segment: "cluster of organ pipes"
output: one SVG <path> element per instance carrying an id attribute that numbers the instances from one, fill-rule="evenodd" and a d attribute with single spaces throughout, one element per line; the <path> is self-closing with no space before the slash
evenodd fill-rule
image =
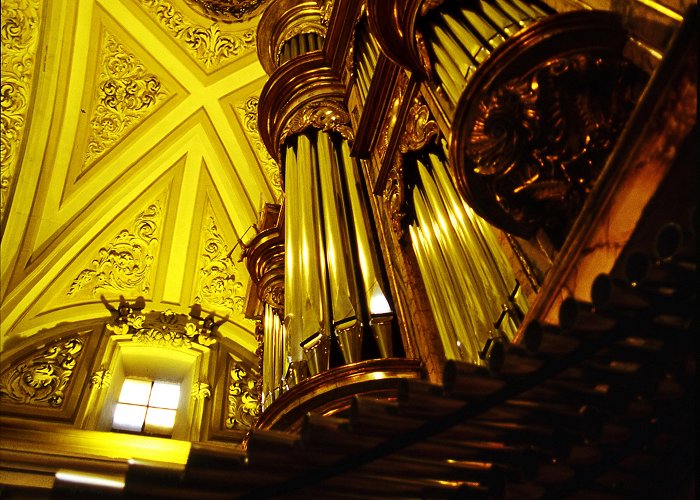
<path id="1" fill-rule="evenodd" d="M 344 139 L 312 129 L 289 140 L 284 147 L 286 203 L 285 228 L 286 255 L 285 278 L 285 325 L 288 333 L 287 358 L 292 362 L 306 360 L 311 376 L 329 367 L 329 349 L 332 336 L 336 336 L 346 363 L 358 361 L 359 351 L 347 345 L 348 335 L 361 343 L 364 330 L 368 329 L 373 317 L 391 314 L 382 278 L 358 168 Z"/>
<path id="2" fill-rule="evenodd" d="M 515 33 L 538 19 L 548 14 L 534 2 L 527 0 L 481 0 L 475 3 L 463 4 L 453 2 L 437 9 L 423 30 L 424 37 L 432 55 L 433 67 L 439 84 L 454 107 L 467 84 L 480 64 L 485 60 L 494 49 Z"/>
<path id="3" fill-rule="evenodd" d="M 322 49 L 324 38 L 320 34 L 313 32 L 307 33 L 298 34 L 285 41 L 281 47 L 278 56 L 278 64 L 280 65 L 296 57 L 308 52 Z"/>
<path id="4" fill-rule="evenodd" d="M 358 26 L 357 31 L 357 44 L 355 53 L 356 69 L 356 85 L 359 91 L 361 102 L 365 102 L 368 94 L 370 85 L 379 57 L 379 47 L 376 41 L 367 28 L 366 22 Z"/>
<path id="5" fill-rule="evenodd" d="M 480 354 L 489 338 L 502 337 L 513 338 L 518 328 L 517 314 L 508 314 L 498 321 L 504 310 L 527 311 L 527 303 L 521 293 L 513 293 L 517 282 L 511 267 L 496 238 L 493 228 L 470 209 L 459 196 L 447 171 L 444 160 L 438 154 L 430 153 L 416 159 L 419 182 L 413 189 L 412 199 L 417 219 L 409 228 L 412 243 L 442 341 L 448 358 L 480 364 Z"/>
<path id="6" fill-rule="evenodd" d="M 283 387 L 286 364 L 285 348 L 287 343 L 286 336 L 286 329 L 279 316 L 272 306 L 266 303 L 262 305 L 264 309 L 262 325 L 264 330 L 263 371 L 262 404 L 264 408 L 268 406 L 281 394 Z"/>

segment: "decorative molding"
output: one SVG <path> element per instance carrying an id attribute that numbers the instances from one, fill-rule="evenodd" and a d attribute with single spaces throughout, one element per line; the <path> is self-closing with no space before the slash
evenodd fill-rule
<path id="1" fill-rule="evenodd" d="M 267 178 L 271 184 L 276 198 L 279 198 L 282 193 L 281 178 L 281 173 L 279 167 L 275 161 L 270 155 L 260 137 L 259 133 L 257 117 L 259 100 L 257 96 L 252 96 L 247 99 L 244 104 L 235 107 L 243 121 L 245 131 L 247 132 L 254 146 L 255 151 Z"/>
<path id="2" fill-rule="evenodd" d="M 150 274 L 158 244 L 156 236 L 161 220 L 162 213 L 160 206 L 160 202 L 156 202 L 138 215 L 131 231 L 124 229 L 107 245 L 98 251 L 98 257 L 92 261 L 90 267 L 80 272 L 71 285 L 68 292 L 69 296 L 74 295 L 83 288 L 92 285 L 92 297 L 103 291 L 146 293 L 150 290 Z"/>
<path id="3" fill-rule="evenodd" d="M 403 155 L 409 152 L 414 152 L 422 149 L 439 136 L 439 127 L 431 115 L 428 107 L 420 96 L 416 96 L 408 111 L 407 116 L 404 122 L 404 128 L 399 138 L 398 149 L 395 154 L 392 166 L 389 172 L 384 190 L 383 196 L 391 221 L 392 230 L 399 240 L 404 236 L 403 221 L 406 214 L 406 193 L 403 175 Z"/>
<path id="4" fill-rule="evenodd" d="M 434 119 L 431 117 L 429 109 L 421 97 L 416 97 L 408 111 L 408 115 L 404 123 L 404 128 L 399 141 L 399 149 L 401 153 L 405 153 L 419 150 L 426 146 L 431 140 L 435 140 L 438 136 L 439 132 L 439 127 Z"/>
<path id="5" fill-rule="evenodd" d="M 191 397 L 195 400 L 200 401 L 210 397 L 211 395 L 210 385 L 205 382 L 198 382 L 193 384 L 191 393 Z"/>
<path id="6" fill-rule="evenodd" d="M 0 221 L 4 218 L 5 211 L 9 202 L 9 194 L 14 177 L 26 122 L 33 78 L 41 16 L 41 7 L 44 3 L 37 0 L 3 0 L 1 14 L 1 33 L 2 53 L 0 103 L 1 114 L 0 153 Z"/>
<path id="7" fill-rule="evenodd" d="M 112 322 L 106 325 L 107 330 L 111 331 L 113 335 L 129 336 L 133 342 L 173 349 L 190 349 L 195 344 L 207 347 L 217 342 L 214 336 L 216 325 L 211 317 L 203 319 L 193 318 L 184 314 L 177 314 L 170 310 L 162 312 L 152 311 L 146 314 L 138 313 L 129 306 L 120 306 L 117 318 Z"/>
<path id="8" fill-rule="evenodd" d="M 233 362 L 229 371 L 228 384 L 228 399 L 227 414 L 225 422 L 226 429 L 234 429 L 249 428 L 253 426 L 260 414 L 260 404 L 256 390 L 257 384 L 256 378 L 249 374 L 240 364 Z"/>
<path id="9" fill-rule="evenodd" d="M 219 232 L 214 219 L 210 215 L 206 229 L 206 239 L 204 243 L 203 253 L 200 257 L 200 265 L 194 302 L 228 310 L 232 312 L 242 313 L 245 300 L 245 288 L 242 282 L 237 279 L 239 272 L 236 264 L 229 254 L 229 249 Z"/>
<path id="10" fill-rule="evenodd" d="M 84 347 L 84 340 L 78 336 L 65 340 L 61 340 L 43 349 L 39 353 L 35 353 L 10 367 L 0 377 L 0 399 L 16 404 L 20 404 L 43 407 L 60 408 L 63 404 L 66 392 Z"/>
<path id="11" fill-rule="evenodd" d="M 101 369 L 93 374 L 90 379 L 90 387 L 94 389 L 108 388 L 110 386 L 112 379 L 112 374 L 109 370 Z"/>
<path id="12" fill-rule="evenodd" d="M 97 160 L 140 120 L 152 113 L 168 94 L 156 75 L 149 73 L 143 65 L 134 55 L 128 53 L 123 45 L 119 43 L 113 35 L 105 32 L 102 44 L 102 71 L 97 85 L 96 106 L 92 114 L 89 137 L 84 159 L 86 167 Z"/>
<path id="13" fill-rule="evenodd" d="M 323 26 L 328 27 L 333 8 L 334 0 L 321 0 L 319 3 L 320 17 L 320 21 Z"/>
<path id="14" fill-rule="evenodd" d="M 207 69 L 211 69 L 221 67 L 243 53 L 255 48 L 256 40 L 256 32 L 254 28 L 238 32 L 222 32 L 217 21 L 207 27 L 197 26 L 188 20 L 169 2 L 165 0 L 141 0 L 142 4 L 153 14 L 161 25 L 170 32 L 170 34 L 192 53 L 196 61 Z"/>
<path id="15" fill-rule="evenodd" d="M 314 127 L 322 130 L 326 132 L 331 131 L 337 132 L 342 136 L 349 141 L 354 141 L 354 135 L 350 125 L 350 114 L 346 111 L 342 102 L 327 100 L 325 101 L 319 101 L 305 106 L 295 113 L 287 123 L 282 132 L 279 143 L 281 145 L 285 142 L 286 138 L 299 133 L 310 127 Z"/>
<path id="16" fill-rule="evenodd" d="M 267 0 L 186 0 L 187 4 L 200 12 L 207 17 L 216 21 L 231 22 L 238 22 L 247 20 L 258 14 Z"/>
<path id="17" fill-rule="evenodd" d="M 404 71 L 399 71 L 397 77 L 393 91 L 390 100 L 390 106 L 381 131 L 377 147 L 377 156 L 380 162 L 382 162 L 388 148 L 391 137 L 398 119 L 399 112 L 408 87 L 409 79 Z"/>

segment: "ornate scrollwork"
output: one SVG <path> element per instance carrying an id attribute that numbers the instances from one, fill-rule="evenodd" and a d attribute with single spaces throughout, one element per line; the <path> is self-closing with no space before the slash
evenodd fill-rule
<path id="1" fill-rule="evenodd" d="M 192 385 L 191 396 L 194 400 L 201 401 L 207 398 L 211 397 L 211 392 L 209 383 L 204 382 L 198 382 Z"/>
<path id="2" fill-rule="evenodd" d="M 259 133 L 257 120 L 259 99 L 255 96 L 248 98 L 244 104 L 236 108 L 242 118 L 245 129 L 251 139 L 255 149 L 256 154 L 261 164 L 268 179 L 272 185 L 276 197 L 279 197 L 282 193 L 280 169 L 275 161 L 270 155 L 260 137 Z"/>
<path id="3" fill-rule="evenodd" d="M 43 3 L 36 0 L 2 0 L 2 27 L 0 31 L 2 46 L 2 57 L 0 93 L 0 123 L 1 127 L 0 140 L 0 219 L 3 218 L 6 208 L 8 195 L 18 160 L 18 151 L 22 140 L 26 119 L 33 76 L 36 51 L 38 46 L 38 35 L 41 16 L 40 10 Z"/>
<path id="4" fill-rule="evenodd" d="M 96 371 L 90 378 L 90 387 L 94 389 L 108 388 L 110 386 L 112 379 L 112 374 L 110 371 L 103 368 L 103 369 Z"/>
<path id="5" fill-rule="evenodd" d="M 96 106 L 90 122 L 90 133 L 84 159 L 86 166 L 95 161 L 114 144 L 139 120 L 151 113 L 168 94 L 162 86 L 158 77 L 148 72 L 135 56 L 128 53 L 123 46 L 110 33 L 104 33 L 102 70 L 97 87 Z"/>
<path id="6" fill-rule="evenodd" d="M 251 375 L 240 365 L 234 362 L 231 366 L 229 373 L 228 390 L 228 399 L 227 414 L 225 422 L 226 429 L 234 429 L 249 428 L 253 426 L 260 414 L 260 404 L 256 390 L 257 382 L 256 378 Z"/>
<path id="7" fill-rule="evenodd" d="M 103 290 L 109 291 L 145 293 L 149 291 L 150 285 L 149 281 L 151 269 L 156 253 L 158 242 L 156 237 L 161 216 L 160 202 L 156 202 L 139 214 L 135 221 L 132 231 L 124 229 L 107 245 L 99 250 L 97 258 L 93 260 L 90 267 L 80 272 L 71 285 L 67 295 L 73 295 L 83 288 L 91 284 L 93 297 Z"/>
<path id="8" fill-rule="evenodd" d="M 185 0 L 188 4 L 208 17 L 214 20 L 219 20 L 225 22 L 237 22 L 246 20 L 256 15 L 264 4 L 266 0 Z"/>
<path id="9" fill-rule="evenodd" d="M 61 408 L 72 376 L 76 368 L 84 346 L 84 340 L 77 336 L 66 340 L 59 341 L 6 370 L 0 377 L 0 398 L 12 403 L 44 407 Z"/>
<path id="10" fill-rule="evenodd" d="M 333 7 L 334 0 L 321 0 L 319 3 L 320 17 L 320 21 L 323 26 L 327 27 L 329 23 Z"/>
<path id="11" fill-rule="evenodd" d="M 399 71 L 397 77 L 396 82 L 390 99 L 391 107 L 390 107 L 380 133 L 380 138 L 377 147 L 378 158 L 382 161 L 388 148 L 391 137 L 398 119 L 398 114 L 408 86 L 409 79 L 404 71 Z"/>
<path id="12" fill-rule="evenodd" d="M 206 238 L 202 254 L 200 258 L 200 265 L 195 303 L 205 303 L 218 308 L 223 308 L 233 312 L 241 313 L 245 300 L 245 288 L 242 282 L 236 280 L 239 273 L 236 264 L 229 254 L 229 249 L 220 234 L 213 218 L 209 216 L 206 231 Z"/>
<path id="13" fill-rule="evenodd" d="M 107 330 L 111 331 L 113 335 L 129 335 L 134 342 L 174 349 L 189 349 L 194 344 L 209 346 L 216 343 L 215 333 L 216 325 L 210 316 L 204 319 L 192 318 L 183 314 L 177 314 L 170 310 L 162 312 L 154 311 L 147 314 L 137 313 L 129 308 L 124 313 L 120 306 L 120 313 L 113 322 L 106 325 Z"/>
<path id="14" fill-rule="evenodd" d="M 255 39 L 256 33 L 254 28 L 239 32 L 221 32 L 218 22 L 213 23 L 208 28 L 194 26 L 169 2 L 165 0 L 142 0 L 143 4 L 153 13 L 161 24 L 194 55 L 195 59 L 207 69 L 219 67 L 229 62 L 235 57 L 255 48 Z"/>
<path id="15" fill-rule="evenodd" d="M 436 139 L 439 132 L 439 128 L 435 120 L 431 119 L 429 108 L 420 97 L 416 97 L 408 112 L 404 127 L 399 143 L 399 150 L 403 153 L 420 150 L 424 147 L 432 140 Z"/>
<path id="16" fill-rule="evenodd" d="M 428 107 L 420 97 L 416 97 L 408 111 L 403 130 L 398 142 L 398 150 L 395 154 L 393 164 L 388 176 L 383 195 L 391 220 L 392 230 L 400 240 L 404 236 L 403 221 L 406 214 L 405 186 L 403 178 L 403 155 L 409 152 L 419 151 L 437 138 L 439 133 L 439 128 L 435 120 L 431 116 Z"/>
<path id="17" fill-rule="evenodd" d="M 612 146 L 634 105 L 638 95 L 629 64 L 619 58 L 601 58 L 588 53 L 553 59 L 535 68 L 522 78 L 513 79 L 482 96 L 478 103 L 478 112 L 465 142 L 466 155 L 472 166 L 467 175 L 473 189 L 491 193 L 495 202 L 517 225 L 531 227 L 541 225 L 556 232 L 577 214 L 586 196 L 596 179 Z"/>
<path id="18" fill-rule="evenodd" d="M 318 102 L 305 106 L 294 115 L 287 123 L 282 132 L 279 144 L 283 144 L 287 137 L 297 134 L 310 127 L 314 127 L 326 131 L 333 131 L 338 132 L 341 136 L 350 141 L 354 140 L 354 135 L 350 125 L 350 115 L 345 109 L 343 103 L 329 100 Z"/>

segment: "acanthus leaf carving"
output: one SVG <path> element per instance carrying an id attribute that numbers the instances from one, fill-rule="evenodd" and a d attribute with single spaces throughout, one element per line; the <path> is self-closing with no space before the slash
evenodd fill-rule
<path id="1" fill-rule="evenodd" d="M 91 376 L 90 381 L 90 387 L 94 389 L 108 388 L 110 386 L 112 378 L 112 373 L 108 370 L 103 368 L 97 371 Z"/>
<path id="2" fill-rule="evenodd" d="M 2 56 L 0 94 L 0 221 L 4 216 L 8 202 L 8 198 L 18 161 L 18 154 L 24 133 L 27 116 L 37 48 L 38 44 L 42 2 L 35 0 L 3 0 L 1 20 L 2 24 L 0 31 L 2 46 Z"/>
<path id="3" fill-rule="evenodd" d="M 198 382 L 192 385 L 191 396 L 194 400 L 201 401 L 207 398 L 211 397 L 211 392 L 210 385 L 205 382 Z"/>
<path id="4" fill-rule="evenodd" d="M 156 202 L 138 215 L 131 231 L 126 229 L 120 231 L 118 235 L 107 245 L 99 249 L 98 257 L 94 259 L 89 267 L 80 272 L 71 285 L 68 293 L 69 297 L 92 284 L 92 295 L 96 296 L 99 292 L 108 291 L 145 293 L 149 291 L 150 285 L 150 273 L 155 257 L 158 244 L 157 234 L 161 216 L 160 202 Z"/>
<path id="5" fill-rule="evenodd" d="M 404 236 L 403 221 L 406 213 L 405 186 L 403 176 L 403 155 L 397 152 L 394 162 L 388 176 L 384 191 L 383 196 L 391 221 L 391 227 L 393 232 L 399 240 Z"/>
<path id="6" fill-rule="evenodd" d="M 207 27 L 195 26 L 189 21 L 169 2 L 165 0 L 142 0 L 142 2 L 164 27 L 194 55 L 195 59 L 207 69 L 217 68 L 222 66 L 243 53 L 255 48 L 255 39 L 256 33 L 254 28 L 239 32 L 222 32 L 217 21 Z"/>
<path id="7" fill-rule="evenodd" d="M 228 401 L 225 425 L 227 429 L 234 429 L 249 428 L 253 426 L 260 414 L 260 403 L 257 393 L 257 382 L 256 377 L 252 376 L 245 368 L 238 363 L 232 362 L 229 372 L 228 389 L 227 401 Z"/>
<path id="8" fill-rule="evenodd" d="M 245 288 L 243 282 L 239 281 L 239 271 L 236 264 L 230 255 L 229 249 L 219 232 L 213 217 L 209 217 L 206 229 L 206 238 L 200 260 L 200 265 L 195 299 L 195 303 L 208 305 L 218 308 L 223 308 L 232 312 L 241 313 L 245 302 Z"/>
<path id="9" fill-rule="evenodd" d="M 47 347 L 7 369 L 0 377 L 0 398 L 12 403 L 43 407 L 61 408 L 73 374 L 76 369 L 84 347 L 84 341 L 79 335 L 66 340 L 61 340 Z"/>
<path id="10" fill-rule="evenodd" d="M 133 55 L 128 53 L 124 47 L 110 33 L 105 33 L 103 44 L 102 72 L 97 85 L 96 105 L 90 121 L 90 132 L 85 157 L 85 165 L 89 165 L 98 159 L 141 119 L 149 114 L 169 95 L 156 75 L 148 72 L 141 62 Z"/>
<path id="11" fill-rule="evenodd" d="M 427 145 L 431 140 L 435 140 L 438 136 L 439 128 L 435 120 L 431 118 L 430 112 L 428 106 L 417 96 L 408 111 L 408 115 L 405 122 L 404 129 L 400 138 L 399 146 L 399 150 L 403 153 L 414 151 L 418 151 Z"/>
<path id="12" fill-rule="evenodd" d="M 336 132 L 349 141 L 354 141 L 354 134 L 350 125 L 350 116 L 342 103 L 330 100 L 325 100 L 312 103 L 301 108 L 287 123 L 282 132 L 280 139 L 280 146 L 290 136 L 295 135 L 311 127 L 317 128 L 325 132 L 332 131 Z"/>
<path id="13" fill-rule="evenodd" d="M 215 20 L 220 20 L 224 22 L 239 22 L 249 19 L 258 13 L 267 0 L 186 0 L 187 4 L 200 11 L 206 16 Z"/>
<path id="14" fill-rule="evenodd" d="M 260 137 L 259 133 L 257 120 L 259 99 L 255 96 L 248 98 L 244 104 L 236 107 L 243 121 L 244 127 L 252 141 L 257 156 L 263 168 L 267 178 L 272 185 L 276 197 L 280 196 L 282 192 L 281 179 L 281 173 L 279 167 L 275 161 L 270 155 Z"/>

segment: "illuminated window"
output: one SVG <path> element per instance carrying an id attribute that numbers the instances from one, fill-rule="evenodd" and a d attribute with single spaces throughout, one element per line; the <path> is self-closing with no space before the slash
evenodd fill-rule
<path id="1" fill-rule="evenodd" d="M 167 436 L 171 435 L 174 424 L 180 396 L 180 384 L 131 378 L 125 378 L 115 410 L 112 425 L 112 430 Z"/>

